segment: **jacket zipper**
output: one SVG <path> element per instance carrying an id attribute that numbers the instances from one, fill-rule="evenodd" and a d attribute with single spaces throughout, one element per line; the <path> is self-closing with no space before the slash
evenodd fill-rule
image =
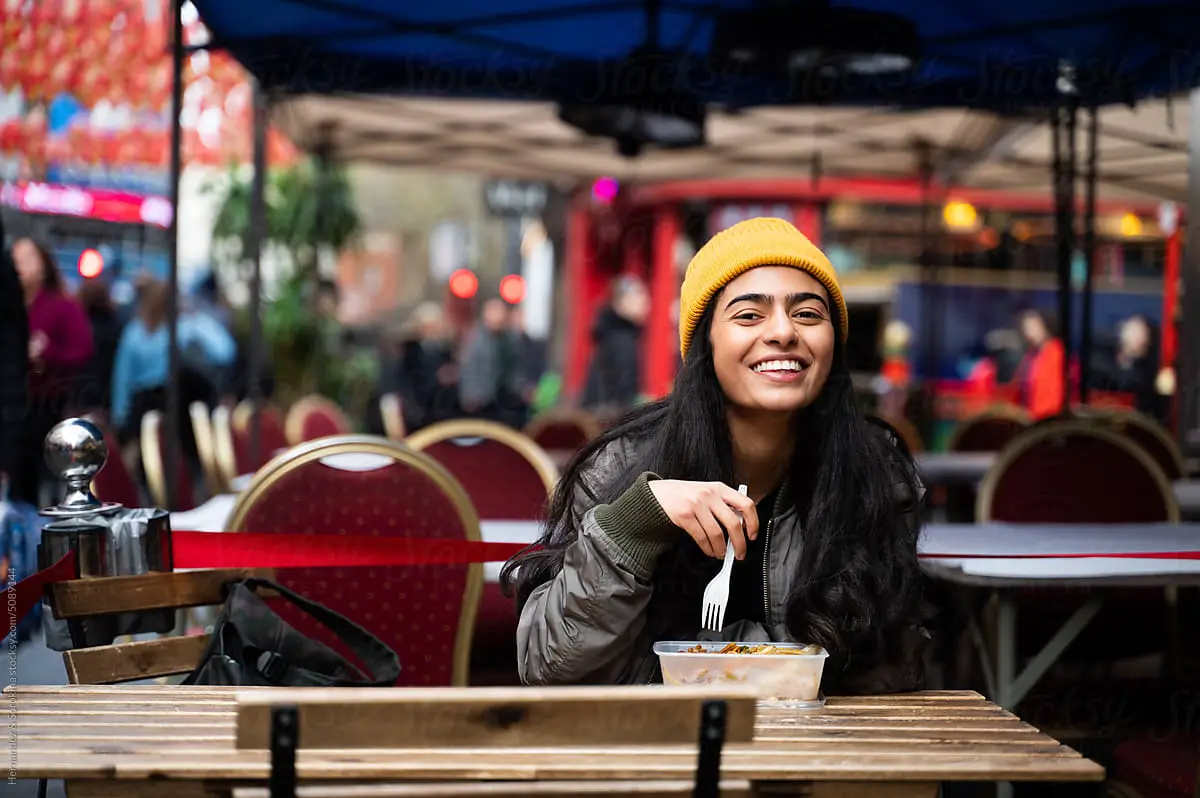
<path id="1" fill-rule="evenodd" d="M 770 626 L 770 595 L 769 572 L 770 536 L 774 517 L 768 520 L 765 533 L 763 556 L 763 584 L 764 606 L 764 625 Z"/>

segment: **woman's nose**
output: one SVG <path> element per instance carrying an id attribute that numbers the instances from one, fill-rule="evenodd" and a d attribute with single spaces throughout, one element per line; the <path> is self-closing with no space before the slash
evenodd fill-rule
<path id="1" fill-rule="evenodd" d="M 787 312 L 773 312 L 768 320 L 766 330 L 769 342 L 788 345 L 794 343 L 798 336 L 793 320 Z"/>

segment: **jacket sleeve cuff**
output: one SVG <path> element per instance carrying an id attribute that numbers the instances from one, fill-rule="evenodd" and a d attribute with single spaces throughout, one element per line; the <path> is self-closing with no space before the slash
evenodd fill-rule
<path id="1" fill-rule="evenodd" d="M 671 547 L 678 538 L 679 530 L 670 520 L 649 488 L 649 481 L 660 478 L 654 474 L 647 472 L 640 475 L 633 485 L 611 504 L 596 506 L 595 518 L 603 533 L 638 565 L 647 570 L 651 569 L 662 554 Z"/>

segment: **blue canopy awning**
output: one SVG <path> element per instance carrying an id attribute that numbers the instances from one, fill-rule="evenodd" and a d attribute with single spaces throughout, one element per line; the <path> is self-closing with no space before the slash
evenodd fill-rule
<path id="1" fill-rule="evenodd" d="M 845 75 L 831 87 L 797 86 L 795 77 L 759 74 L 710 57 L 717 14 L 761 7 L 760 0 L 509 0 L 441 0 L 437 3 L 383 0 L 196 0 L 196 5 L 213 36 L 212 45 L 229 51 L 268 87 L 292 93 L 371 92 L 430 96 L 580 102 L 609 88 L 614 66 L 647 42 L 648 6 L 657 6 L 658 59 L 669 61 L 672 76 L 701 102 L 735 108 L 812 101 L 906 107 L 961 107 L 1005 111 L 1055 102 L 1060 65 L 1068 59 L 1077 69 L 1080 98 L 1085 103 L 1123 102 L 1190 89 L 1200 74 L 1200 2 L 1146 4 L 1122 0 L 889 0 L 830 1 L 830 6 L 898 14 L 915 25 L 920 61 L 904 76 Z"/>

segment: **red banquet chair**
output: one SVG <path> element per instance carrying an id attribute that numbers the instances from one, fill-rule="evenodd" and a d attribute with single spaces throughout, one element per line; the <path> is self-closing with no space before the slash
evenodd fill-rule
<path id="1" fill-rule="evenodd" d="M 1200 798 L 1200 739 L 1172 739 L 1168 740 L 1130 740 L 1119 743 L 1114 749 L 1110 780 L 1105 784 L 1104 794 L 1109 798 Z"/>
<path id="2" fill-rule="evenodd" d="M 556 463 L 561 465 L 590 441 L 599 435 L 602 429 L 600 423 L 590 414 L 581 410 L 552 411 L 538 415 L 527 424 L 524 430 L 524 434 L 552 456 Z"/>
<path id="3" fill-rule="evenodd" d="M 1163 471 L 1168 480 L 1174 481 L 1183 479 L 1186 474 L 1185 463 L 1177 445 L 1159 423 L 1152 418 L 1136 411 L 1128 409 L 1098 408 L 1087 407 L 1080 410 L 1080 417 L 1126 437 L 1146 451 Z"/>
<path id="4" fill-rule="evenodd" d="M 478 519 L 466 493 L 452 475 L 430 457 L 378 436 L 350 435 L 323 438 L 289 449 L 262 468 L 236 502 L 227 530 L 298 535 L 313 534 L 476 541 L 480 540 Z M 457 565 L 418 565 L 344 568 L 292 568 L 280 570 L 276 578 L 287 587 L 326 606 L 372 632 L 399 655 L 402 671 L 396 686 L 461 686 L 467 683 L 469 657 L 482 579 L 481 563 Z M 289 605 L 278 605 L 275 610 L 298 631 L 322 642 L 355 662 L 354 656 L 323 627 L 318 627 Z M 367 468 L 337 465 L 342 455 L 378 460 Z"/>
<path id="5" fill-rule="evenodd" d="M 146 483 L 154 506 L 176 512 L 194 509 L 197 504 L 191 473 L 186 459 L 181 450 L 177 451 L 175 473 L 177 486 L 173 504 L 168 501 L 166 465 L 166 432 L 162 413 L 155 409 L 143 414 L 139 440 Z"/>
<path id="6" fill-rule="evenodd" d="M 251 445 L 253 405 L 247 400 L 238 404 L 232 412 L 230 419 L 230 435 L 237 472 L 234 476 L 255 473 L 279 453 L 289 447 L 283 415 L 274 405 L 263 405 L 259 408 L 260 426 L 260 440 L 257 461 L 251 458 Z"/>
<path id="7" fill-rule="evenodd" d="M 557 469 L 544 451 L 523 434 L 498 423 L 475 419 L 460 419 L 429 425 L 408 437 L 407 446 L 433 456 L 455 476 L 467 492 L 481 519 L 535 521 L 542 519 L 544 505 L 558 478 Z M 484 586 L 472 652 L 471 678 L 474 685 L 519 684 L 516 668 L 516 634 L 517 614 L 513 599 L 506 597 L 497 583 L 487 582 Z"/>
<path id="8" fill-rule="evenodd" d="M 1180 515 L 1171 484 L 1151 456 L 1125 437 L 1079 420 L 1045 421 L 1022 433 L 1005 448 L 981 484 L 975 513 L 980 521 L 1022 524 L 1122 524 L 1177 523 Z M 1112 662 L 1111 638 L 1122 639 L 1123 657 L 1174 648 L 1174 619 L 1162 588 L 1128 588 L 1110 599 L 1093 622 L 1081 632 L 1062 659 L 1082 659 L 1092 662 Z M 1022 617 L 1018 645 L 1025 650 L 1040 646 L 1080 604 L 1080 595 L 1091 595 L 1091 588 L 1030 587 L 1018 589 L 1018 615 Z"/>
<path id="9" fill-rule="evenodd" d="M 1019 435 L 1002 453 L 981 484 L 976 511 L 980 520 L 1016 523 L 1134 523 L 1179 522 L 1179 512 L 1170 482 L 1149 454 L 1121 435 L 1077 420 L 1041 424 Z"/>
<path id="10" fill-rule="evenodd" d="M 285 433 L 288 443 L 294 445 L 324 437 L 350 434 L 353 430 L 353 426 L 340 408 L 327 398 L 317 395 L 310 395 L 300 399 L 289 409 L 285 421 Z"/>
<path id="11" fill-rule="evenodd" d="M 957 424 L 946 448 L 952 452 L 998 452 L 1029 427 L 1032 421 L 1025 411 L 1016 406 L 1000 404 L 991 407 Z M 975 486 L 954 484 L 945 486 L 947 520 L 951 522 L 966 523 L 974 522 L 977 493 Z"/>

